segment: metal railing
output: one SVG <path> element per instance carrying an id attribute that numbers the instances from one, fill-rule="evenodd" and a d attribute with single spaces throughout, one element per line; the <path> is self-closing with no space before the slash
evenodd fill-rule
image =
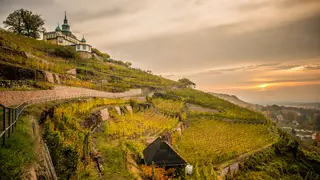
<path id="1" fill-rule="evenodd" d="M 50 101 L 54 101 L 66 99 L 79 98 L 90 98 L 94 97 L 109 98 L 122 98 L 128 96 L 133 96 L 141 94 L 141 90 L 132 90 L 122 93 L 108 93 L 104 94 L 104 95 L 99 92 L 95 93 L 80 93 L 72 95 L 59 96 L 43 97 L 31 99 L 26 101 L 15 107 L 7 107 L 4 105 L 0 104 L 0 108 L 2 108 L 2 113 L 0 113 L 0 118 L 2 114 L 2 130 L 0 136 L 1 139 L 2 137 L 2 145 L 5 145 L 6 141 L 6 139 L 10 137 L 13 133 L 16 127 L 19 117 L 25 108 L 30 105 L 41 103 L 45 103 Z"/>

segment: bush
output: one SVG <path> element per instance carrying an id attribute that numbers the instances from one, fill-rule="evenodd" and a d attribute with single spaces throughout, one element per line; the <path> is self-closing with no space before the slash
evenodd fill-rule
<path id="1" fill-rule="evenodd" d="M 154 167 L 154 170 L 152 170 L 152 166 L 140 165 L 141 169 L 144 176 L 150 179 L 161 180 L 172 179 L 174 178 L 176 169 L 172 168 L 165 170 L 164 168 L 158 167 Z"/>
<path id="2" fill-rule="evenodd" d="M 98 55 L 99 56 L 104 57 L 102 58 L 106 59 L 110 58 L 110 55 L 106 53 L 102 53 L 102 52 L 95 48 L 92 48 L 92 52 Z"/>
<path id="3" fill-rule="evenodd" d="M 64 46 L 52 45 L 48 45 L 46 46 L 40 46 L 39 49 L 40 50 L 45 52 L 51 55 L 68 59 L 75 59 L 79 58 L 79 56 L 76 51 L 74 47 L 70 46 Z"/>

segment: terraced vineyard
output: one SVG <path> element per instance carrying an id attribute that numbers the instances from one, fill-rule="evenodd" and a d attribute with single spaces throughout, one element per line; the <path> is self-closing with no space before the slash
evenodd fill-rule
<path id="1" fill-rule="evenodd" d="M 103 165 L 103 179 L 135 179 L 134 174 L 128 171 L 127 160 L 128 162 L 128 154 L 132 153 L 142 158 L 143 156 L 142 152 L 146 146 L 146 141 L 152 140 L 158 136 L 164 131 L 171 128 L 175 127 L 178 122 L 178 118 L 171 118 L 167 116 L 160 114 L 155 110 L 151 109 L 131 114 L 126 114 L 121 116 L 111 111 L 113 118 L 107 122 L 104 129 L 104 133 L 96 133 L 96 142 L 98 149 L 101 153 L 104 160 Z M 129 166 L 135 166 L 134 164 Z"/>
<path id="2" fill-rule="evenodd" d="M 96 180 L 93 176 L 97 177 L 97 172 L 95 171 L 93 162 L 88 160 L 88 147 L 92 146 L 90 135 L 91 129 L 81 126 L 82 122 L 90 115 L 90 111 L 94 108 L 100 106 L 117 104 L 117 105 L 125 103 L 126 101 L 118 99 L 110 99 L 98 98 L 100 99 L 79 100 L 81 101 L 70 102 L 61 104 L 55 107 L 53 111 L 52 117 L 48 116 L 44 121 L 44 138 L 48 146 L 56 172 L 59 174 L 59 178 L 65 179 L 76 176 L 80 179 L 89 179 L 85 176 L 91 175 Z M 81 161 L 86 158 L 89 164 L 85 166 L 86 161 Z"/>
<path id="3" fill-rule="evenodd" d="M 211 108 L 217 110 L 221 112 L 215 114 L 215 118 L 237 119 L 241 120 L 259 122 L 267 122 L 267 120 L 261 113 L 255 112 L 249 109 L 241 107 L 207 93 L 198 90 L 187 88 L 183 89 L 179 89 L 165 92 L 163 96 L 169 98 L 169 99 L 176 98 L 180 99 L 188 103 L 194 104 L 207 108 Z"/>
<path id="4" fill-rule="evenodd" d="M 152 101 L 152 103 L 156 108 L 165 113 L 171 113 L 176 114 L 181 112 L 184 107 L 184 102 L 180 101 L 170 100 L 172 99 L 153 98 Z"/>
<path id="5" fill-rule="evenodd" d="M 114 121 L 111 121 L 106 124 L 105 132 L 109 135 L 118 137 L 137 138 L 141 136 L 148 136 L 152 135 L 159 134 L 165 130 L 172 129 L 178 122 L 178 118 L 170 118 L 160 114 L 158 114 L 153 110 L 147 110 L 143 112 L 139 112 L 132 114 L 126 114 L 122 116 L 117 116 Z"/>
<path id="6" fill-rule="evenodd" d="M 186 130 L 184 134 L 175 146 L 180 153 L 188 160 L 193 164 L 216 164 L 229 159 L 233 158 L 238 155 L 245 153 L 263 146 L 274 141 L 272 133 L 270 133 L 267 126 L 263 125 L 241 124 L 237 124 L 210 119 L 194 120 Z"/>

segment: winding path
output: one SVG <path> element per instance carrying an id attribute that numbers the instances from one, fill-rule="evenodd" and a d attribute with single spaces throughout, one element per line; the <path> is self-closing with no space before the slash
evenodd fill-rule
<path id="1" fill-rule="evenodd" d="M 47 90 L 25 91 L 1 91 L 0 94 L 0 104 L 2 104 L 6 106 L 15 106 L 27 101 L 31 101 L 35 103 L 43 101 L 52 100 L 62 99 L 66 99 L 78 97 L 98 97 L 115 98 L 119 98 L 137 96 L 141 95 L 142 93 L 141 89 L 132 89 L 132 90 L 120 93 L 114 93 L 94 90 L 90 89 L 74 87 L 62 86 L 54 86 L 56 87 L 52 90 Z"/>

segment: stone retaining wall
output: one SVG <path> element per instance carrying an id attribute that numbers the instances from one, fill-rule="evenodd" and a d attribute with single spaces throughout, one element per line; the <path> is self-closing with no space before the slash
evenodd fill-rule
<path id="1" fill-rule="evenodd" d="M 141 89 L 132 89 L 132 90 L 120 93 L 114 93 L 94 90 L 90 89 L 73 87 L 63 86 L 57 86 L 52 90 L 47 90 L 25 91 L 1 91 L 0 94 L 0 104 L 2 104 L 6 106 L 11 106 L 18 105 L 22 103 L 27 101 L 34 100 L 33 104 L 34 103 L 37 103 L 44 102 L 47 100 L 67 99 L 77 97 L 90 97 L 113 98 L 119 98 L 142 95 L 141 94 Z"/>

